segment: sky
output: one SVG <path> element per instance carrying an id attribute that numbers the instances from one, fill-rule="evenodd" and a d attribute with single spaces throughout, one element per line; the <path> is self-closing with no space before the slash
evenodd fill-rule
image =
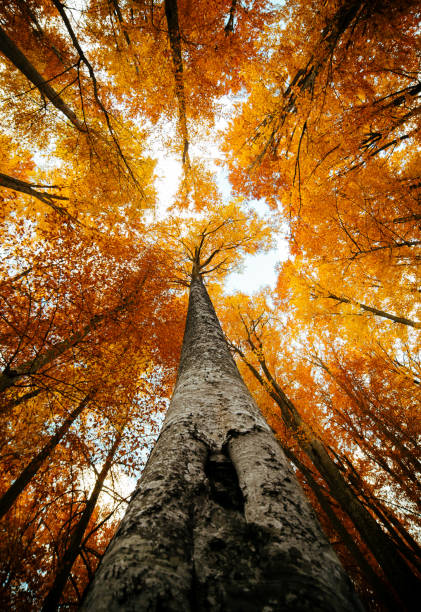
<path id="1" fill-rule="evenodd" d="M 289 252 L 288 242 L 285 238 L 279 237 L 276 247 L 265 253 L 246 256 L 241 271 L 231 273 L 227 278 L 225 284 L 225 292 L 229 294 L 239 291 L 249 294 L 253 293 L 268 285 L 273 289 L 275 287 L 277 278 L 276 266 L 280 261 L 284 261 L 288 258 Z"/>
<path id="2" fill-rule="evenodd" d="M 276 267 L 278 263 L 287 259 L 289 255 L 289 244 L 286 238 L 278 234 L 273 248 L 267 252 L 254 255 L 246 255 L 240 271 L 231 273 L 226 277 L 224 290 L 228 295 L 238 291 L 251 294 L 266 286 L 275 287 L 277 276 Z M 163 153 L 163 149 L 154 148 L 154 155 L 157 161 L 156 172 L 158 178 L 156 184 L 158 195 L 157 213 L 159 217 L 165 217 L 167 207 L 170 205 L 177 190 L 182 171 L 181 162 L 175 157 L 170 157 L 167 152 Z M 220 153 L 215 145 L 210 145 L 207 151 L 211 168 L 215 171 L 218 185 L 224 201 L 228 201 L 231 196 L 231 186 L 225 169 L 212 164 L 212 160 L 220 159 Z M 269 207 L 262 201 L 253 201 L 249 203 L 258 213 L 264 215 L 269 213 Z"/>

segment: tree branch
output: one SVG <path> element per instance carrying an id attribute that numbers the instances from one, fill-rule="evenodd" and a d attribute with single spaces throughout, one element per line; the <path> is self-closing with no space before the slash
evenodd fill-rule
<path id="1" fill-rule="evenodd" d="M 59 94 L 55 91 L 29 61 L 25 55 L 20 50 L 10 38 L 4 30 L 0 27 L 0 50 L 18 70 L 20 70 L 25 76 L 40 92 L 44 96 L 59 110 L 63 113 L 80 132 L 87 132 L 87 127 L 78 119 L 76 115 L 62 99 Z"/>

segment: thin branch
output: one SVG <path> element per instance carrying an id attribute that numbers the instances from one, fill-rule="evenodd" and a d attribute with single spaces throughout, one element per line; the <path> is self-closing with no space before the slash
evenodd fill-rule
<path id="1" fill-rule="evenodd" d="M 63 113 L 80 132 L 87 132 L 86 126 L 78 119 L 76 115 L 42 76 L 29 61 L 28 59 L 15 44 L 10 38 L 4 30 L 0 26 L 0 49 L 13 65 L 24 74 L 24 75 L 40 92 L 44 96 L 59 110 Z"/>
<path id="2" fill-rule="evenodd" d="M 78 221 L 65 207 L 56 205 L 55 201 L 68 201 L 69 198 L 55 194 L 41 192 L 34 189 L 32 185 L 14 177 L 13 177 L 0 173 L 0 186 L 29 195 L 37 199 L 53 209 L 57 213 L 71 220 L 72 222 L 81 225 Z M 39 185 L 38 188 L 50 189 L 53 187 Z"/>
<path id="3" fill-rule="evenodd" d="M 139 191 L 141 191 L 138 181 L 121 148 L 111 123 L 109 113 L 101 101 L 99 96 L 97 80 L 92 66 L 82 49 L 70 22 L 64 10 L 63 5 L 59 0 L 52 0 L 59 13 L 70 36 L 73 44 L 81 60 L 87 68 L 92 82 L 93 87 L 94 97 L 99 107 L 104 115 L 109 132 L 120 156 L 135 185 L 138 187 Z"/>

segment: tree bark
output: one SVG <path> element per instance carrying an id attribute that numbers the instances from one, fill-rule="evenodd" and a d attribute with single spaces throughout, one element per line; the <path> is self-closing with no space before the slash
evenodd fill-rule
<path id="1" fill-rule="evenodd" d="M 70 542 L 59 563 L 53 584 L 43 603 L 42 612 L 53 612 L 56 610 L 73 565 L 81 550 L 82 540 L 89 522 L 91 518 L 106 478 L 111 468 L 114 456 L 121 441 L 121 434 L 118 434 L 109 452 L 96 481 L 94 488 L 78 522 L 73 530 Z"/>
<path id="2" fill-rule="evenodd" d="M 73 423 L 85 408 L 92 395 L 89 393 L 67 417 L 55 434 L 42 449 L 30 462 L 17 479 L 13 483 L 0 499 L 0 518 L 7 513 L 13 504 L 35 475 L 41 466 L 64 436 L 70 428 Z"/>
<path id="3" fill-rule="evenodd" d="M 28 59 L 10 38 L 4 30 L 0 26 L 0 50 L 18 70 L 20 70 L 25 76 L 40 92 L 44 96 L 60 111 L 65 115 L 80 132 L 87 132 L 86 126 L 78 119 L 76 115 L 68 106 L 59 95 L 49 84 L 35 68 Z"/>
<path id="4" fill-rule="evenodd" d="M 231 355 L 207 292 L 199 275 L 195 275 L 192 280 L 185 333 L 176 386 L 162 430 L 123 520 L 102 561 L 82 606 L 82 610 L 100 612 L 143 610 L 268 612 L 276 610 L 346 611 L 362 609 L 348 578 L 323 533 L 283 453 L 246 387 Z"/>

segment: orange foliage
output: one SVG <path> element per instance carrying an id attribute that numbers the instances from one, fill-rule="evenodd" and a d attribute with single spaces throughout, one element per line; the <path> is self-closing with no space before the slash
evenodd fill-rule
<path id="1" fill-rule="evenodd" d="M 421 564 L 418 544 L 420 469 L 419 445 L 420 332 L 420 133 L 419 8 L 415 1 L 305 0 L 238 2 L 234 0 L 145 2 L 120 0 L 75 2 L 17 0 L 0 3 L 1 98 L 0 171 L 1 201 L 0 330 L 0 496 L 46 451 L 3 517 L 0 553 L 3 608 L 38 610 L 50 589 L 109 450 L 124 428 L 100 498 L 89 518 L 81 548 L 62 593 L 62 605 L 76 608 L 117 523 L 117 515 L 126 503 L 113 483 L 139 474 L 173 385 L 180 348 L 186 298 L 184 290 L 193 262 L 219 281 L 247 255 L 269 247 L 280 225 L 288 226 L 291 257 L 280 265 L 276 289 L 249 296 L 224 296 L 220 284 L 211 286 L 220 319 L 239 359 L 243 374 L 260 407 L 287 452 L 328 533 L 371 610 L 381 609 L 383 599 L 373 584 L 386 577 L 344 508 L 340 508 L 304 449 L 312 437 L 321 443 L 349 486 L 401 552 L 415 573 Z M 158 141 L 184 162 L 184 174 L 166 217 L 157 208 L 154 153 Z M 235 197 L 226 203 L 213 167 L 195 151 L 217 144 L 223 151 Z M 273 396 L 276 384 L 300 416 L 288 421 Z M 276 219 L 264 223 L 247 200 L 263 197 Z M 214 129 L 220 118 L 229 115 L 231 123 L 223 135 Z M 321 487 L 340 524 L 330 516 L 316 488 Z M 177 7 L 178 28 L 168 19 L 168 9 Z"/>

